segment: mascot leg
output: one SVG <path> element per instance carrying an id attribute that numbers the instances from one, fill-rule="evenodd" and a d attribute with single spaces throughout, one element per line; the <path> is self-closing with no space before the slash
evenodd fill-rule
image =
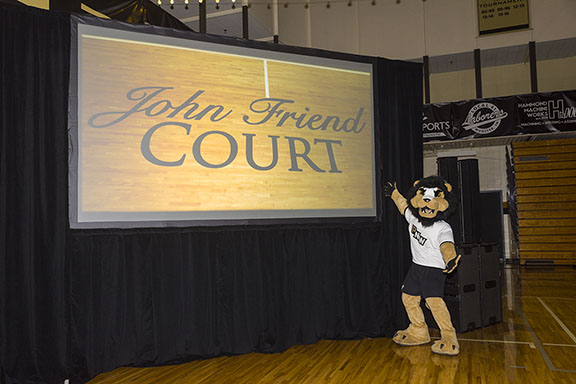
<path id="1" fill-rule="evenodd" d="M 410 321 L 409 327 L 405 330 L 397 331 L 393 338 L 394 342 L 400 345 L 407 346 L 413 346 L 427 344 L 430 340 L 429 331 L 424 319 L 424 315 L 420 306 L 421 298 L 420 296 L 412 296 L 402 292 L 402 300 Z"/>
<path id="2" fill-rule="evenodd" d="M 453 326 L 449 312 L 443 299 L 439 297 L 430 297 L 426 299 L 427 306 L 433 314 L 434 318 L 440 329 L 441 335 L 441 339 L 434 342 L 431 348 L 432 352 L 445 355 L 459 355 L 459 346 L 455 330 Z"/>

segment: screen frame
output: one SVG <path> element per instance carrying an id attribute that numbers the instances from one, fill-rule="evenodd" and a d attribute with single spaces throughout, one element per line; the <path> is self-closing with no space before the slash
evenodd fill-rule
<path id="1" fill-rule="evenodd" d="M 69 143 L 69 223 L 71 229 L 183 227 L 241 225 L 298 224 L 336 224 L 373 223 L 381 221 L 380 174 L 380 152 L 378 116 L 375 104 L 376 73 L 374 73 L 375 59 L 371 57 L 333 52 L 323 50 L 288 46 L 242 39 L 210 35 L 146 25 L 134 25 L 112 20 L 105 20 L 83 15 L 73 15 L 71 19 L 71 44 L 68 123 Z M 335 68 L 348 69 L 353 68 L 356 63 L 362 66 L 370 65 L 371 82 L 372 164 L 372 189 L 373 208 L 364 210 L 340 209 L 337 216 L 326 216 L 321 213 L 329 210 L 286 210 L 290 215 L 277 216 L 277 211 L 211 211 L 207 218 L 206 212 L 109 212 L 91 213 L 88 222 L 80 210 L 80 196 L 79 185 L 81 178 L 79 163 L 80 137 L 79 117 L 81 113 L 78 97 L 81 88 L 79 63 L 81 59 L 80 36 L 83 31 L 89 31 L 95 28 L 101 31 L 110 30 L 114 33 L 127 34 L 133 36 L 144 34 L 154 43 L 160 43 L 167 40 L 184 44 L 191 43 L 201 47 L 209 45 L 212 52 L 216 46 L 219 52 L 241 54 L 247 50 L 258 53 L 258 57 L 268 57 L 274 59 L 290 55 L 290 62 L 306 64 L 324 62 Z M 230 217 L 230 212 L 242 216 Z M 121 220 L 129 215 L 130 220 Z"/>

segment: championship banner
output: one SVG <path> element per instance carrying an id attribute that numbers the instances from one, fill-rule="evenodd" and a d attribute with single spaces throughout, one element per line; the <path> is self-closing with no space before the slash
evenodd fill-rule
<path id="1" fill-rule="evenodd" d="M 260 219 L 376 216 L 371 64 L 285 55 L 230 46 L 115 30 L 80 24 L 78 35 L 78 133 L 77 223 L 127 221 Z"/>
<path id="2" fill-rule="evenodd" d="M 530 94 L 496 98 L 468 100 L 450 103 L 428 104 L 423 107 L 423 124 L 422 135 L 425 142 L 443 140 L 466 139 L 564 131 L 576 131 L 576 91 L 563 91 L 558 92 Z"/>
<path id="3" fill-rule="evenodd" d="M 490 34 L 529 28 L 529 0 L 477 0 L 478 29 L 480 36 Z"/>

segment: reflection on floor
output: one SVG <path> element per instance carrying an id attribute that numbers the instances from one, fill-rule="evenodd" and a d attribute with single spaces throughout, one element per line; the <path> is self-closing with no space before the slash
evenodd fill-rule
<path id="1" fill-rule="evenodd" d="M 429 346 L 401 347 L 386 338 L 345 341 L 321 341 L 313 345 L 295 346 L 283 353 L 268 355 L 254 353 L 240 356 L 223 357 L 173 366 L 149 368 L 121 368 L 99 375 L 89 384 L 168 384 L 191 383 L 195 384 L 268 383 L 305 383 L 309 384 L 326 383 L 422 383 L 426 384 L 435 383 L 576 383 L 576 269 L 569 267 L 532 267 L 504 266 L 502 270 L 502 286 L 503 322 L 489 327 L 460 334 L 461 354 L 455 358 L 432 354 Z M 438 337 L 438 331 L 432 330 L 432 337 Z"/>

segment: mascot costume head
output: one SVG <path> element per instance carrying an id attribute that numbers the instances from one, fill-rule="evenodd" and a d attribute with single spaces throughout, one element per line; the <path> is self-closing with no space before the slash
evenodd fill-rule
<path id="1" fill-rule="evenodd" d="M 424 226 L 431 226 L 435 222 L 441 220 L 445 220 L 454 212 L 456 203 L 455 198 L 452 192 L 452 186 L 438 176 L 430 176 L 423 179 L 415 181 L 408 193 L 408 206 L 414 216 L 416 216 Z"/>
<path id="2" fill-rule="evenodd" d="M 454 211 L 455 203 L 451 185 L 439 176 L 430 176 L 414 182 L 407 199 L 398 191 L 396 184 L 387 183 L 384 189 L 385 195 L 393 200 L 401 214 L 405 216 L 408 223 L 408 230 L 411 244 L 412 264 L 402 286 L 402 300 L 410 322 L 408 329 L 397 331 L 392 340 L 401 346 L 412 346 L 430 343 L 429 333 L 420 304 L 422 299 L 426 300 L 426 306 L 430 309 L 441 332 L 441 339 L 433 343 L 431 350 L 435 353 L 453 356 L 459 354 L 459 346 L 454 328 L 451 321 L 450 314 L 443 299 L 444 291 L 445 274 L 450 273 L 455 269 L 460 258 L 456 253 L 452 229 L 445 219 Z"/>

